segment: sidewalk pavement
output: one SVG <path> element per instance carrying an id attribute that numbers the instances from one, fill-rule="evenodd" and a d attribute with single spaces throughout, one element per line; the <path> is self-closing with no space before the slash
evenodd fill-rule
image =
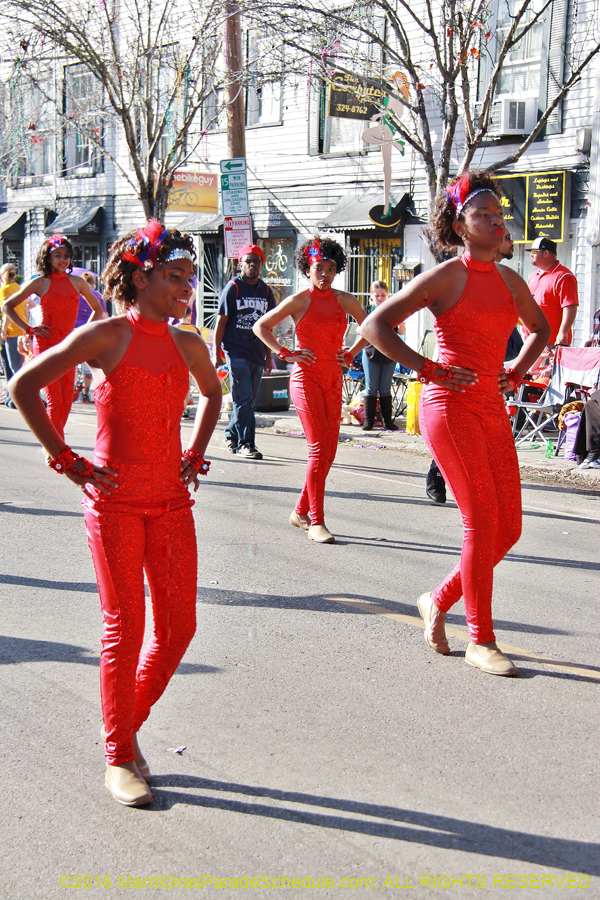
<path id="1" fill-rule="evenodd" d="M 532 448 L 528 445 L 518 449 L 519 465 L 522 479 L 540 481 L 550 484 L 562 484 L 600 491 L 600 469 L 579 469 L 575 462 L 565 461 L 563 449 L 559 458 L 545 458 L 546 444 L 542 440 Z M 406 420 L 399 417 L 396 422 L 400 430 L 396 432 L 383 431 L 377 427 L 369 432 L 362 431 L 359 425 L 341 424 L 340 442 L 352 442 L 355 446 L 376 447 L 412 453 L 422 457 L 430 458 L 430 454 L 421 435 L 412 435 L 405 432 Z M 257 433 L 273 433 L 303 438 L 304 432 L 300 421 L 293 408 L 288 411 L 256 414 Z M 86 423 L 95 418 L 95 405 L 77 402 L 73 405 L 71 415 Z M 227 422 L 228 414 L 222 414 L 221 423 Z M 557 432 L 552 441 L 556 447 Z M 191 411 L 191 418 L 195 412 L 195 407 Z"/>
<path id="2" fill-rule="evenodd" d="M 545 456 L 547 444 L 544 440 L 517 449 L 520 469 L 522 479 L 541 481 L 548 483 L 573 485 L 595 489 L 600 489 L 600 469 L 580 469 L 576 463 L 564 459 L 564 451 L 561 447 L 560 456 L 549 459 Z M 430 458 L 430 454 L 421 435 L 413 435 L 406 432 L 406 421 L 403 417 L 395 420 L 400 430 L 396 432 L 383 431 L 377 427 L 368 432 L 364 432 L 359 425 L 342 424 L 340 432 L 340 441 L 352 441 L 355 445 L 361 444 L 403 451 Z M 256 414 L 257 432 L 271 432 L 296 436 L 303 435 L 302 425 L 294 410 L 270 414 L 260 413 Z M 552 439 L 555 447 L 558 439 L 558 431 Z"/>

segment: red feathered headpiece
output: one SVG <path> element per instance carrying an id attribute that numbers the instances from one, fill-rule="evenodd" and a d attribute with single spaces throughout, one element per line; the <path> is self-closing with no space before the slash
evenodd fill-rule
<path id="1" fill-rule="evenodd" d="M 160 248 L 168 232 L 160 222 L 156 218 L 152 218 L 147 221 L 145 228 L 138 229 L 137 240 L 129 242 L 129 249 L 122 254 L 122 259 L 135 265 L 139 268 L 149 269 L 153 268 L 156 262 Z M 141 240 L 145 246 L 137 250 L 133 250 Z"/>

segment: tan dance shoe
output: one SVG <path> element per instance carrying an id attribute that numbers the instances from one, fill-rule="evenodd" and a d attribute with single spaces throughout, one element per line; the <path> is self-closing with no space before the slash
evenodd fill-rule
<path id="1" fill-rule="evenodd" d="M 323 523 L 316 525 L 311 525 L 307 530 L 307 534 L 310 539 L 318 543 L 335 543 L 335 538 Z"/>
<path id="2" fill-rule="evenodd" d="M 418 609 L 425 623 L 425 639 L 429 646 L 436 652 L 442 655 L 447 655 L 451 652 L 449 646 L 445 632 L 445 621 L 446 613 L 438 609 L 433 602 L 431 592 L 420 595 L 418 599 Z"/>
<path id="3" fill-rule="evenodd" d="M 468 644 L 465 656 L 466 663 L 490 674 L 509 677 L 519 676 L 518 669 L 514 666 L 513 662 L 500 651 L 495 642 L 487 642 L 489 643 Z"/>
<path id="4" fill-rule="evenodd" d="M 294 511 L 289 518 L 289 523 L 293 526 L 298 527 L 304 530 L 304 531 L 308 531 L 310 524 L 310 515 L 298 514 Z"/>
<path id="5" fill-rule="evenodd" d="M 133 742 L 134 744 L 135 762 L 138 772 L 147 783 L 150 783 L 152 777 L 149 765 L 144 757 L 138 742 L 137 733 L 134 733 L 134 738 Z M 101 729 L 101 735 L 104 741 L 106 738 L 105 726 L 103 725 Z"/>
<path id="6" fill-rule="evenodd" d="M 145 805 L 152 801 L 152 794 L 147 784 L 138 771 L 135 762 L 132 761 L 119 766 L 107 765 L 105 782 L 106 786 L 116 800 L 124 805 L 135 807 Z"/>

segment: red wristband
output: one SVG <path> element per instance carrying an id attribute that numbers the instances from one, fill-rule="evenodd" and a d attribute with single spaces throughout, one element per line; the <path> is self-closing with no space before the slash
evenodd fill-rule
<path id="1" fill-rule="evenodd" d="M 347 367 L 352 368 L 354 364 L 354 357 L 349 349 L 344 349 L 344 359 Z"/>
<path id="2" fill-rule="evenodd" d="M 277 355 L 278 358 L 283 361 L 287 360 L 292 354 L 293 356 L 293 351 L 291 351 L 285 348 L 283 348 Z"/>
<path id="3" fill-rule="evenodd" d="M 513 368 L 506 370 L 505 374 L 507 379 L 511 385 L 515 393 L 523 381 L 523 377 Z"/>
<path id="4" fill-rule="evenodd" d="M 183 458 L 187 460 L 191 469 L 198 474 L 207 476 L 211 463 L 205 460 L 201 454 L 192 449 L 186 449 L 183 454 Z"/>
<path id="5" fill-rule="evenodd" d="M 28 326 L 25 330 L 25 334 L 30 337 L 34 337 L 35 335 L 35 330 L 32 326 Z"/>
<path id="6" fill-rule="evenodd" d="M 59 474 L 64 474 L 80 457 L 67 446 L 54 458 L 48 460 L 48 466 L 52 468 Z"/>
<path id="7" fill-rule="evenodd" d="M 453 374 L 451 370 L 439 365 L 431 360 L 426 359 L 417 377 L 420 382 L 424 384 L 428 384 L 435 378 L 436 381 L 442 381 L 451 379 Z M 438 369 L 440 370 L 441 374 L 435 374 Z"/>

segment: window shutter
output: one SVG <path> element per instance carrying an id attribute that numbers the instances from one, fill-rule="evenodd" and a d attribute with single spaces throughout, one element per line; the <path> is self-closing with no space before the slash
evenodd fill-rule
<path id="1" fill-rule="evenodd" d="M 545 41 L 544 54 L 542 58 L 542 83 L 544 73 L 546 73 L 546 94 L 545 103 L 542 112 L 551 104 L 562 88 L 564 72 L 566 27 L 568 0 L 553 0 L 550 27 L 547 31 L 547 42 Z M 545 135 L 562 133 L 562 100 L 548 119 L 545 130 Z"/>
<path id="2" fill-rule="evenodd" d="M 323 85 L 319 79 L 313 77 L 308 92 L 308 151 L 309 155 L 318 155 L 322 150 L 322 133 L 321 122 Z"/>

